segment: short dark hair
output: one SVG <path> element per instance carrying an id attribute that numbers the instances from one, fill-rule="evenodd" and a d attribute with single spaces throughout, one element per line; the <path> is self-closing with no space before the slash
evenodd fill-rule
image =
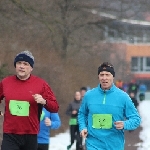
<path id="1" fill-rule="evenodd" d="M 85 90 L 83 91 L 87 91 L 87 88 L 86 87 L 82 87 L 81 86 L 80 91 Z"/>
<path id="2" fill-rule="evenodd" d="M 103 62 L 98 68 L 98 75 L 99 75 L 101 71 L 105 71 L 110 72 L 113 76 L 114 77 L 115 77 L 115 73 L 114 68 L 112 64 L 108 62 Z"/>

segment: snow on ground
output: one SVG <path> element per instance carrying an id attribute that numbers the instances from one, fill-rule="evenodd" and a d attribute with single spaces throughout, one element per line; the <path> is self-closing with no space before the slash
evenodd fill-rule
<path id="1" fill-rule="evenodd" d="M 150 112 L 150 100 L 146 100 L 141 102 L 140 103 L 139 108 L 139 112 L 142 119 L 141 126 L 143 129 L 140 133 L 139 138 L 140 136 L 140 139 L 144 142 L 140 143 L 137 143 L 138 146 L 139 144 L 139 146 L 137 150 L 150 150 L 150 114 L 149 116 Z M 67 150 L 67 145 L 69 145 L 70 139 L 69 133 L 68 129 L 65 133 L 61 133 L 54 137 L 51 137 L 50 140 L 50 150 Z M 75 144 L 73 145 L 71 150 L 75 150 Z"/>
<path id="2" fill-rule="evenodd" d="M 50 140 L 50 150 L 67 150 L 67 145 L 71 144 L 70 143 L 70 137 L 68 129 L 65 133 L 61 133 L 55 136 L 56 137 L 51 137 Z M 71 150 L 75 150 L 75 144 L 74 144 L 71 149 Z"/>
<path id="3" fill-rule="evenodd" d="M 137 150 L 150 150 L 150 114 L 149 116 L 150 112 L 150 100 L 144 100 L 146 101 L 142 101 L 139 106 L 139 112 L 141 116 L 142 120 L 141 125 L 142 129 L 143 127 L 142 131 L 141 131 L 139 136 L 140 138 L 143 142 L 142 142 Z"/>

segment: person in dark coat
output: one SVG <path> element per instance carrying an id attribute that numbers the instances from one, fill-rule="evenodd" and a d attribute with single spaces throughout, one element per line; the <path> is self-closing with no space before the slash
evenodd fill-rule
<path id="1" fill-rule="evenodd" d="M 76 139 L 76 150 L 82 150 L 82 137 L 80 135 L 78 121 L 77 122 L 78 111 L 80 107 L 81 101 L 81 95 L 80 91 L 76 91 L 75 94 L 74 100 L 68 105 L 66 112 L 66 114 L 70 116 L 69 124 L 70 128 L 70 135 L 71 141 L 70 145 L 67 146 L 67 150 L 70 150 L 72 145 L 73 145 L 73 144 Z"/>
<path id="2" fill-rule="evenodd" d="M 129 95 L 132 101 L 133 102 L 135 107 L 137 108 L 138 104 L 138 102 L 133 91 L 132 93 L 131 91 L 130 95 Z"/>
<path id="3" fill-rule="evenodd" d="M 128 93 L 130 96 L 130 93 L 134 93 L 134 94 L 136 98 L 137 94 L 139 87 L 135 80 L 133 79 L 132 79 L 128 86 Z"/>

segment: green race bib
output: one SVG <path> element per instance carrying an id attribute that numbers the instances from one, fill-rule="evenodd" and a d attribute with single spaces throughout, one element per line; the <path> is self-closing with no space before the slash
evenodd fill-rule
<path id="1" fill-rule="evenodd" d="M 11 100 L 10 99 L 9 108 L 10 112 L 12 115 L 21 116 L 29 116 L 29 109 L 30 105 L 29 102 L 25 101 Z"/>
<path id="2" fill-rule="evenodd" d="M 71 118 L 69 121 L 69 125 L 77 125 L 77 119 L 75 118 Z"/>
<path id="3" fill-rule="evenodd" d="M 43 120 L 45 116 L 45 112 L 43 110 L 40 118 L 40 122 L 41 121 Z"/>
<path id="4" fill-rule="evenodd" d="M 92 118 L 93 116 L 93 123 L 92 127 L 96 129 L 111 129 L 112 127 L 112 114 L 93 114 Z"/>

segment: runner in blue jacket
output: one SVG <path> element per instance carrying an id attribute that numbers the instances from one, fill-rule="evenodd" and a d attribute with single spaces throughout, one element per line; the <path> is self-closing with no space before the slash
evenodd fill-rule
<path id="1" fill-rule="evenodd" d="M 49 150 L 50 136 L 50 130 L 53 129 L 58 129 L 60 127 L 61 123 L 58 113 L 52 113 L 48 112 L 45 108 L 43 108 L 40 120 L 41 120 L 40 123 L 40 130 L 37 137 L 38 137 L 38 150 Z"/>
<path id="2" fill-rule="evenodd" d="M 113 66 L 109 63 L 108 62 L 104 62 L 98 69 L 98 76 L 100 84 L 98 84 L 98 87 L 92 89 L 87 92 L 86 93 L 84 97 L 79 110 L 78 119 L 80 131 L 82 137 L 86 138 L 86 146 L 87 150 L 124 150 L 124 145 L 125 141 L 124 136 L 124 130 L 133 130 L 137 128 L 140 124 L 141 120 L 137 110 L 132 102 L 132 101 L 128 95 L 128 94 L 118 88 L 114 85 L 113 81 L 115 74 Z"/>

